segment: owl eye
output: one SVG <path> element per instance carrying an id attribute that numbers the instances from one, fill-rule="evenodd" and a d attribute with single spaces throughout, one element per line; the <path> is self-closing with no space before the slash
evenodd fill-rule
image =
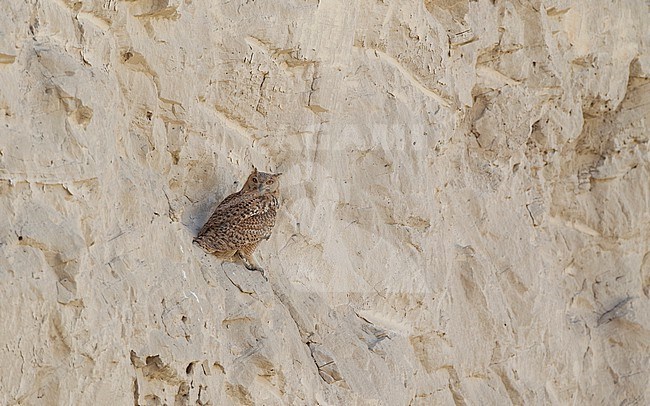
<path id="1" fill-rule="evenodd" d="M 272 179 L 268 181 L 267 180 L 267 184 L 273 184 L 274 182 L 274 180 Z"/>
<path id="2" fill-rule="evenodd" d="M 254 183 L 258 183 L 258 181 L 257 177 L 253 177 L 252 180 Z"/>

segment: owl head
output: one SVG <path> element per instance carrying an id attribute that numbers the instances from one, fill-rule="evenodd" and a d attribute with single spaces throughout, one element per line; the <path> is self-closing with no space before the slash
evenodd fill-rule
<path id="1" fill-rule="evenodd" d="M 247 180 L 242 189 L 242 191 L 247 192 L 254 191 L 260 194 L 270 193 L 278 191 L 279 185 L 279 177 L 282 173 L 275 174 L 260 172 L 255 168 L 253 168 L 253 172 L 249 176 Z"/>

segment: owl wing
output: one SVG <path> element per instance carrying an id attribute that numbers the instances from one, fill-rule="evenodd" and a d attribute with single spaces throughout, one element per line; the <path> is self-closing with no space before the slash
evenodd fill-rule
<path id="1" fill-rule="evenodd" d="M 235 194 L 226 198 L 217 208 L 198 234 L 196 241 L 205 247 L 206 245 L 213 251 L 226 251 L 235 250 L 269 237 L 273 226 L 279 205 L 276 198 L 272 195 L 254 196 L 245 194 L 239 195 Z"/>
<path id="2" fill-rule="evenodd" d="M 231 242 L 225 239 L 224 231 L 231 222 L 233 213 L 237 211 L 236 206 L 241 205 L 243 199 L 238 191 L 226 197 L 214 210 L 195 238 L 194 241 L 208 251 L 228 251 L 236 249 Z"/>

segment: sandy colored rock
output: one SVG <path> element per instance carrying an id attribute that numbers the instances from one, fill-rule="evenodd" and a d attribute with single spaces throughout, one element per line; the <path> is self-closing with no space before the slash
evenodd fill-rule
<path id="1" fill-rule="evenodd" d="M 0 308 L 1 405 L 215 405 L 650 404 L 650 130 L 650 12 L 646 1 L 558 0 L 523 2 L 499 1 L 220 1 L 194 0 L 79 2 L 75 1 L 7 2 L 0 16 Z M 239 189 L 253 164 L 263 171 L 282 172 L 282 206 L 273 235 L 257 249 L 270 281 L 239 266 L 219 262 L 191 242 L 220 199 Z"/>

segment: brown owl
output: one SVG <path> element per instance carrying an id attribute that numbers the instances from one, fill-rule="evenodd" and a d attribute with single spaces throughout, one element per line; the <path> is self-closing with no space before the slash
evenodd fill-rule
<path id="1" fill-rule="evenodd" d="M 259 271 L 266 278 L 265 272 L 256 261 L 253 254 L 259 242 L 270 237 L 279 207 L 279 174 L 275 174 L 260 172 L 255 167 L 241 190 L 226 197 L 218 206 L 193 241 L 206 251 L 222 259 L 237 262 L 243 262 L 247 269 Z"/>

